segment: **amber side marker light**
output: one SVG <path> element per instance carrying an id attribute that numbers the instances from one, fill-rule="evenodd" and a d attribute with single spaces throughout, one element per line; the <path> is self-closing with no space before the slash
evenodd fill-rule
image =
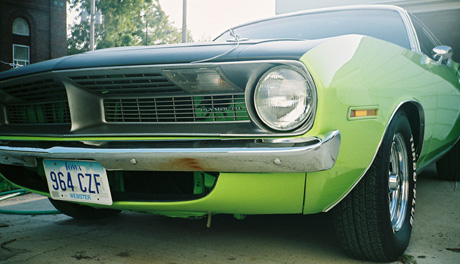
<path id="1" fill-rule="evenodd" d="M 350 107 L 348 111 L 348 114 L 347 119 L 350 121 L 366 119 L 376 119 L 378 114 L 378 106 L 362 106 L 358 107 Z"/>
<path id="2" fill-rule="evenodd" d="M 350 118 L 351 117 L 368 117 L 377 116 L 377 109 L 371 109 L 369 110 L 351 110 Z"/>

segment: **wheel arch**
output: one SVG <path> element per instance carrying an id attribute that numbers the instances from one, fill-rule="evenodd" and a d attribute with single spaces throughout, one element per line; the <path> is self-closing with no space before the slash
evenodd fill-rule
<path id="1" fill-rule="evenodd" d="M 408 119 L 412 132 L 414 139 L 417 160 L 420 156 L 423 145 L 425 129 L 425 117 L 423 108 L 419 102 L 413 101 L 407 101 L 402 104 L 394 111 L 393 116 L 399 111 L 404 111 Z M 390 120 L 389 124 L 392 121 Z"/>
<path id="2" fill-rule="evenodd" d="M 383 133 L 371 162 L 358 179 L 339 200 L 325 208 L 322 212 L 328 212 L 331 210 L 345 198 L 358 184 L 371 167 L 383 142 L 384 137 L 387 132 L 390 125 L 397 113 L 401 111 L 405 113 L 408 119 L 409 123 L 414 139 L 416 158 L 418 161 L 423 145 L 424 136 L 425 130 L 425 118 L 424 111 L 422 105 L 418 102 L 414 100 L 408 100 L 400 103 L 392 112 Z"/>

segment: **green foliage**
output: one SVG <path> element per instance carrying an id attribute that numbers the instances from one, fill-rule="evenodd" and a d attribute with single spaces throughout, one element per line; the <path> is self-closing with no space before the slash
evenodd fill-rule
<path id="1" fill-rule="evenodd" d="M 2 177 L 0 175 L 0 192 L 14 190 L 12 189 L 16 189 L 16 187 L 11 184 L 6 180 Z"/>
<path id="2" fill-rule="evenodd" d="M 398 259 L 398 263 L 407 264 L 417 264 L 417 262 L 413 256 L 404 254 L 405 255 L 400 256 Z"/>
<path id="3" fill-rule="evenodd" d="M 102 13 L 103 17 L 103 24 L 95 24 L 95 45 L 96 49 L 125 46 L 168 44 L 181 42 L 181 32 L 170 23 L 168 17 L 161 8 L 158 0 L 96 0 L 96 9 Z M 68 38 L 68 54 L 74 54 L 84 52 L 89 50 L 89 42 L 90 22 L 81 22 L 70 27 L 70 35 Z M 68 0 L 69 9 L 79 12 L 80 16 L 84 9 L 90 12 L 90 0 Z M 189 40 L 192 38 L 188 36 Z"/>

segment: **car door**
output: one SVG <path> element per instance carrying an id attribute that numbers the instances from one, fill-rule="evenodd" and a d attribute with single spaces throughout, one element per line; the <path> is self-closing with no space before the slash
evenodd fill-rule
<path id="1" fill-rule="evenodd" d="M 441 45 L 434 35 L 417 19 L 412 16 L 412 20 L 418 37 L 422 53 L 426 56 L 428 66 L 432 74 L 433 82 L 437 91 L 436 109 L 435 118 L 435 123 L 433 127 L 433 136 L 428 150 L 427 161 L 437 157 L 444 152 L 458 140 L 460 128 L 460 82 L 458 72 L 458 64 L 454 63 L 450 60 L 439 61 L 434 59 L 432 54 L 433 48 Z"/>

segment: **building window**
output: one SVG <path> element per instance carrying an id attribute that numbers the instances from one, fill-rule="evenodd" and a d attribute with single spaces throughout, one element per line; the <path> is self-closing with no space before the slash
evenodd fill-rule
<path id="1" fill-rule="evenodd" d="M 23 66 L 31 64 L 30 63 L 30 59 L 29 46 L 28 46 L 13 44 L 13 61 L 14 65 L 19 65 Z"/>
<path id="2" fill-rule="evenodd" d="M 12 27 L 13 34 L 17 35 L 26 36 L 30 36 L 29 24 L 28 23 L 24 18 L 16 18 L 13 22 L 13 29 Z"/>
<path id="3" fill-rule="evenodd" d="M 31 35 L 29 23 L 23 17 L 18 17 L 13 20 L 12 29 L 13 39 L 12 37 L 13 43 L 13 61 L 14 67 L 24 66 L 30 64 L 30 35 Z"/>

